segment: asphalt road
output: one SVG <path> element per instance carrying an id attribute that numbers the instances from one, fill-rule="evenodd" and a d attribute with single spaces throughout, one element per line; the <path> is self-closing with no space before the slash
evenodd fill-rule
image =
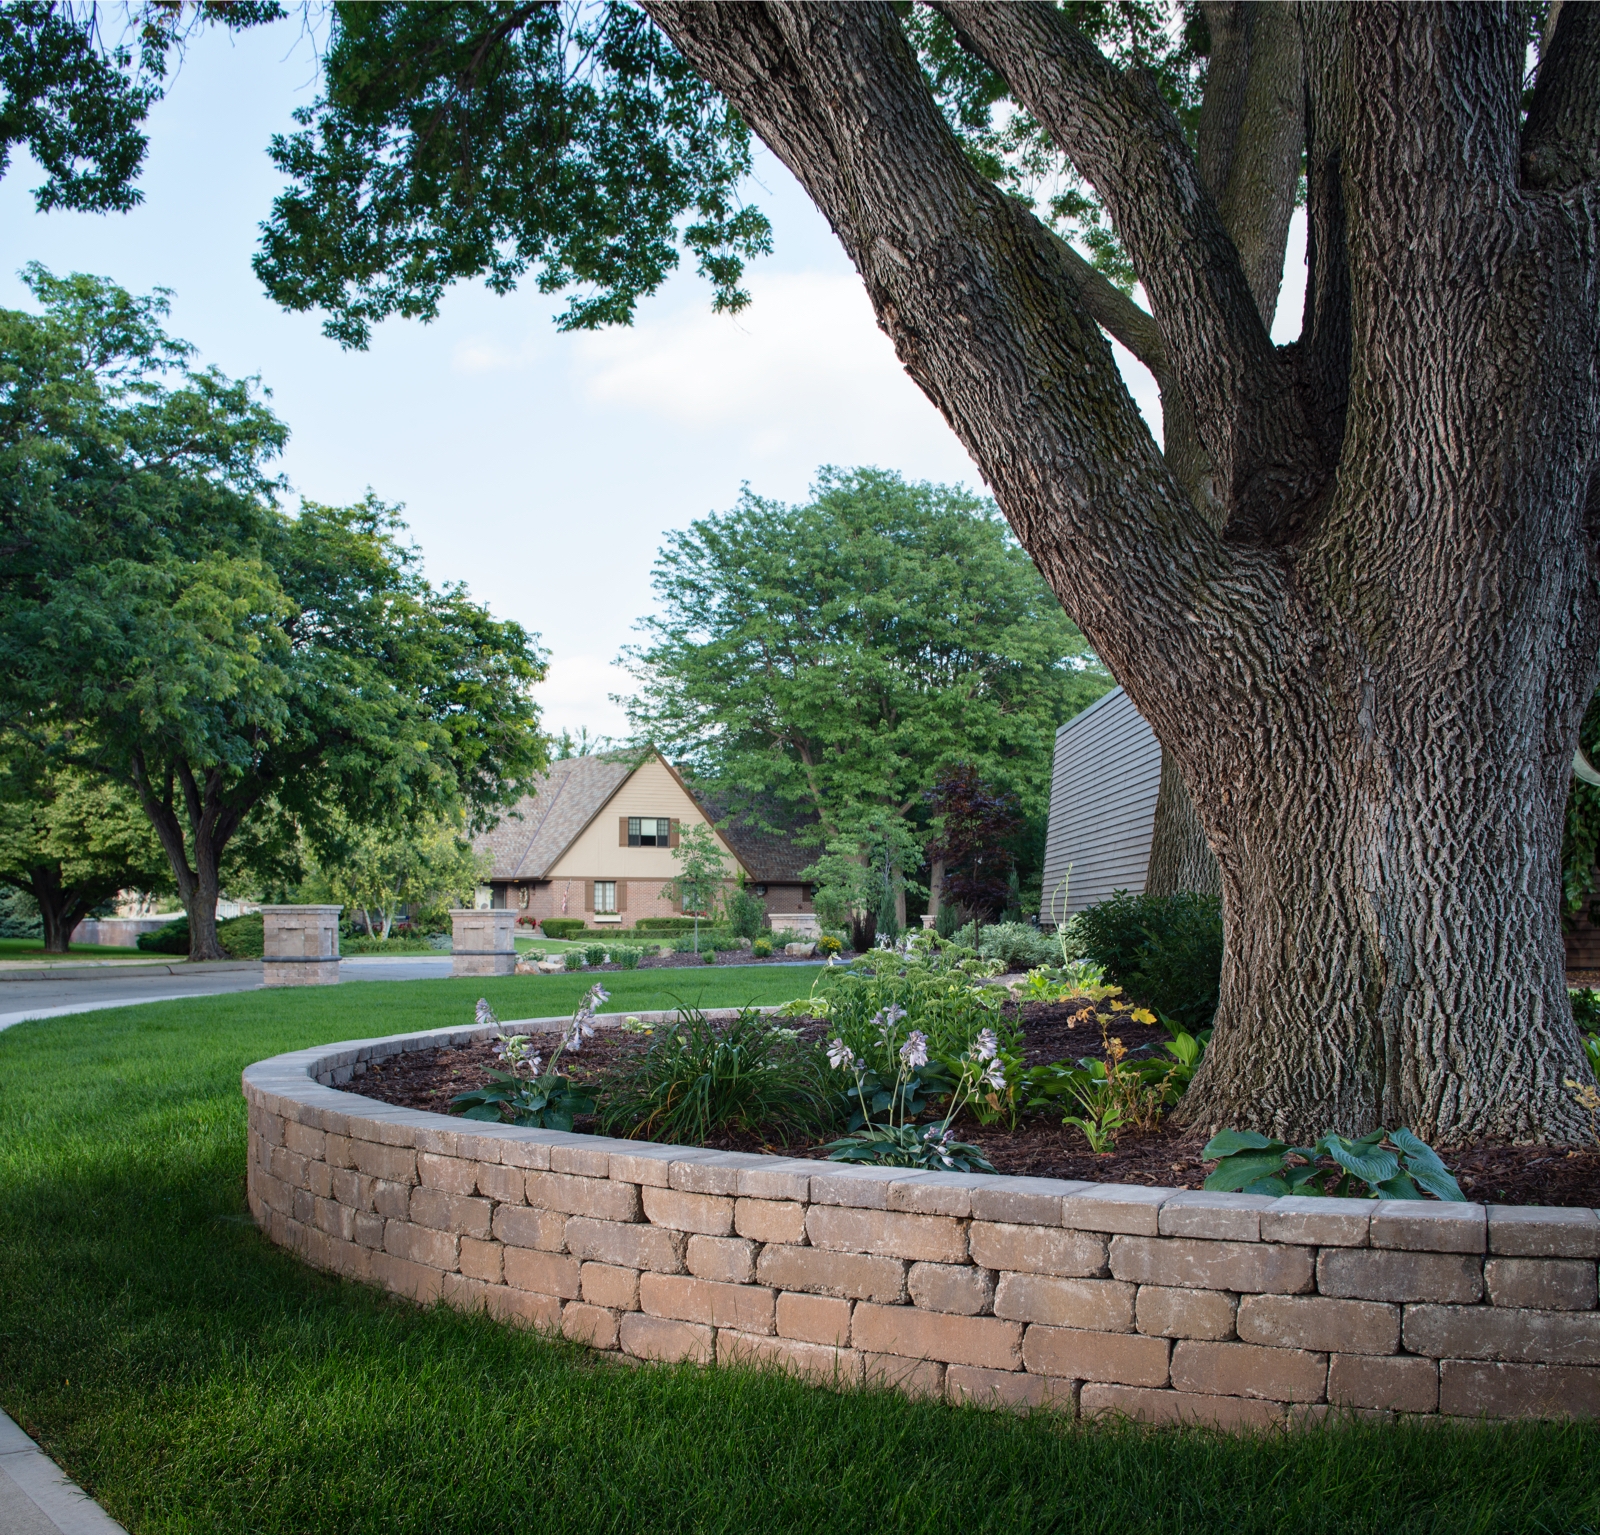
<path id="1" fill-rule="evenodd" d="M 0 1030 L 22 1021 L 135 1004 L 222 994 L 261 988 L 261 967 L 257 963 L 243 968 L 224 967 L 187 974 L 107 967 L 94 975 L 46 976 L 0 981 Z M 403 957 L 359 956 L 345 958 L 341 964 L 341 983 L 447 978 L 453 962 L 448 954 L 433 956 Z"/>

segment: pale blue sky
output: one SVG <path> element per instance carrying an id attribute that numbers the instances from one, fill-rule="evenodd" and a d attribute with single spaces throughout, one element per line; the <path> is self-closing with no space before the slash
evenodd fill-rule
<path id="1" fill-rule="evenodd" d="M 357 499 L 369 485 L 381 498 L 402 503 L 433 580 L 463 580 L 493 611 L 537 630 L 553 659 L 550 679 L 539 689 L 548 727 L 618 733 L 623 720 L 606 696 L 629 685 L 612 664 L 634 621 L 653 607 L 648 573 L 664 532 L 732 504 L 745 480 L 761 495 L 800 499 L 819 464 L 876 464 L 918 478 L 982 485 L 978 473 L 940 416 L 902 372 L 837 241 L 785 170 L 763 150 L 749 194 L 773 220 L 776 252 L 748 272 L 754 305 L 738 318 L 712 316 L 707 286 L 685 271 L 643 304 L 631 330 L 563 336 L 550 321 L 562 303 L 528 289 L 500 299 L 476 284 L 453 289 L 432 326 L 397 319 L 379 327 L 367 353 L 347 353 L 321 335 L 317 316 L 287 315 L 267 299 L 248 265 L 279 180 L 264 150 L 316 90 L 316 62 L 296 20 L 231 38 L 216 30 L 200 36 L 151 118 L 142 207 L 127 215 L 34 214 L 35 166 L 20 155 L 0 185 L 0 306 L 32 307 L 15 274 L 26 261 L 104 275 L 133 290 L 174 289 L 170 328 L 230 375 L 259 374 L 293 435 L 282 466 L 297 492 L 331 503 Z M 1302 254 L 1294 250 L 1278 328 L 1298 331 Z M 1137 398 L 1154 413 L 1154 388 L 1124 354 Z"/>

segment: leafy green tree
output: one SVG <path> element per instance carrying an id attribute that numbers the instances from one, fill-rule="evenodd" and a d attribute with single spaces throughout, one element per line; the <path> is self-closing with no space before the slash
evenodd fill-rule
<path id="1" fill-rule="evenodd" d="M 303 890 L 310 898 L 331 900 L 345 906 L 347 917 L 359 912 L 369 937 L 388 939 L 394 919 L 403 906 L 424 922 L 437 921 L 450 906 L 467 904 L 477 885 L 487 877 L 493 858 L 475 853 L 459 822 L 445 817 L 412 822 L 402 819 L 385 824 L 347 827 L 339 838 L 341 855 L 315 870 Z"/>
<path id="2" fill-rule="evenodd" d="M 713 831 L 703 822 L 681 828 L 678 846 L 671 851 L 678 868 L 677 874 L 661 891 L 662 898 L 677 902 L 683 912 L 694 916 L 694 950 L 698 953 L 698 926 L 701 916 L 712 913 L 719 896 L 733 875 L 726 856 Z"/>
<path id="3" fill-rule="evenodd" d="M 80 920 L 124 888 L 160 894 L 171 889 L 171 873 L 161 847 L 133 794 L 99 776 L 52 762 L 47 753 L 12 736 L 0 751 L 0 883 L 30 895 L 38 905 L 46 953 L 67 953 L 71 933 Z"/>
<path id="4" fill-rule="evenodd" d="M 796 507 L 744 494 L 736 508 L 670 535 L 654 571 L 660 611 L 642 624 L 650 641 L 627 652 L 640 690 L 627 704 L 634 729 L 693 765 L 694 774 L 754 801 L 770 793 L 815 812 L 825 837 L 842 836 L 857 815 L 873 808 L 898 818 L 918 809 L 942 768 L 964 760 L 1032 807 L 1047 805 L 1054 731 L 1112 684 L 990 503 L 958 487 L 913 484 L 880 469 L 823 470 L 810 503 Z"/>
<path id="5" fill-rule="evenodd" d="M 292 843 L 298 828 L 318 853 L 335 852 L 339 826 L 464 811 L 473 822 L 521 792 L 545 759 L 529 687 L 543 675 L 542 656 L 521 626 L 496 620 L 456 585 L 436 590 L 424 578 L 396 513 L 373 498 L 344 509 L 304 502 L 295 517 L 278 511 L 264 464 L 283 442 L 284 430 L 247 385 L 189 366 L 189 349 L 161 332 L 162 297 L 137 299 L 100 278 L 56 278 L 36 266 L 27 275 L 44 313 L 0 312 L 0 481 L 7 546 L 0 562 L 0 685 L 13 712 L 65 743 L 71 760 L 132 789 L 160 840 L 188 915 L 192 958 L 221 958 L 214 925 L 223 854 L 251 816 L 260 846 Z"/>
<path id="6" fill-rule="evenodd" d="M 827 842 L 824 854 L 803 875 L 814 882 L 813 905 L 824 922 L 831 926 L 849 925 L 855 950 L 871 949 L 880 933 L 895 937 L 904 924 L 905 895 L 909 885 L 905 870 L 917 868 L 922 856 L 922 838 L 906 819 L 880 808 L 854 813 L 847 826 Z"/>

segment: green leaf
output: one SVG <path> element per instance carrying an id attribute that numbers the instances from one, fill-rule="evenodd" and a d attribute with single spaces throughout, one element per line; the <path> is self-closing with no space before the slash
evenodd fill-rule
<path id="1" fill-rule="evenodd" d="M 1238 1191 L 1248 1184 L 1265 1177 L 1281 1177 L 1283 1170 L 1282 1157 L 1271 1153 L 1259 1153 L 1252 1155 L 1238 1154 L 1225 1158 L 1205 1180 L 1204 1188 L 1215 1191 Z"/>
<path id="2" fill-rule="evenodd" d="M 1226 1157 L 1245 1150 L 1285 1149 L 1282 1143 L 1254 1132 L 1231 1130 L 1219 1131 L 1208 1143 L 1201 1153 L 1203 1160 Z"/>
<path id="3" fill-rule="evenodd" d="M 498 1108 L 490 1105 L 482 1105 L 465 1111 L 458 1117 L 470 1120 L 498 1122 L 502 1117 Z"/>
<path id="4" fill-rule="evenodd" d="M 1448 1170 L 1433 1148 L 1404 1127 L 1389 1134 L 1389 1139 L 1398 1150 L 1407 1166 L 1413 1168 L 1426 1168 L 1448 1177 Z"/>
<path id="5" fill-rule="evenodd" d="M 1407 1172 L 1421 1187 L 1441 1201 L 1450 1202 L 1469 1202 L 1454 1177 L 1441 1165 L 1437 1171 L 1427 1166 L 1407 1166 Z"/>
<path id="6" fill-rule="evenodd" d="M 1395 1177 L 1399 1172 L 1399 1162 L 1394 1153 L 1381 1150 L 1362 1152 L 1357 1150 L 1341 1137 L 1328 1137 L 1328 1156 L 1353 1176 L 1374 1187 Z"/>
<path id="7" fill-rule="evenodd" d="M 1421 1200 L 1423 1196 L 1409 1177 L 1403 1172 L 1398 1172 L 1394 1177 L 1384 1182 L 1371 1184 L 1374 1193 L 1384 1198 L 1402 1200 Z"/>
<path id="8" fill-rule="evenodd" d="M 1290 1191 L 1289 1185 L 1279 1176 L 1259 1179 L 1245 1187 L 1242 1191 L 1251 1194 L 1273 1196 L 1286 1196 Z"/>

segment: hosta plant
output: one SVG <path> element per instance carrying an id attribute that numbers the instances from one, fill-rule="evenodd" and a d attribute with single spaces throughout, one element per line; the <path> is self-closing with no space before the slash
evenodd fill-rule
<path id="1" fill-rule="evenodd" d="M 1225 1130 L 1214 1136 L 1201 1153 L 1205 1160 L 1219 1159 L 1217 1167 L 1205 1181 L 1205 1189 L 1279 1196 L 1290 1194 L 1422 1200 L 1425 1192 L 1445 1201 L 1463 1202 L 1465 1198 L 1455 1180 L 1433 1149 L 1405 1128 L 1391 1131 L 1381 1128 L 1355 1139 L 1329 1132 L 1308 1147 L 1295 1147 L 1255 1132 Z"/>
<path id="2" fill-rule="evenodd" d="M 497 1035 L 496 1055 L 511 1069 L 492 1073 L 488 1086 L 455 1096 L 450 1105 L 466 1119 L 506 1122 L 529 1127 L 571 1131 L 575 1116 L 594 1112 L 594 1098 L 556 1069 L 563 1052 L 580 1050 L 584 1039 L 593 1037 L 594 1011 L 609 995 L 598 983 L 584 996 L 546 1066 L 528 1035 Z M 499 1023 L 487 1001 L 480 998 L 475 1014 L 479 1025 Z"/>
<path id="3" fill-rule="evenodd" d="M 834 1144 L 829 1160 L 886 1166 L 962 1172 L 995 1173 L 994 1169 L 977 1146 L 954 1140 L 947 1124 L 904 1124 L 894 1128 L 883 1126 L 861 1131 Z"/>

